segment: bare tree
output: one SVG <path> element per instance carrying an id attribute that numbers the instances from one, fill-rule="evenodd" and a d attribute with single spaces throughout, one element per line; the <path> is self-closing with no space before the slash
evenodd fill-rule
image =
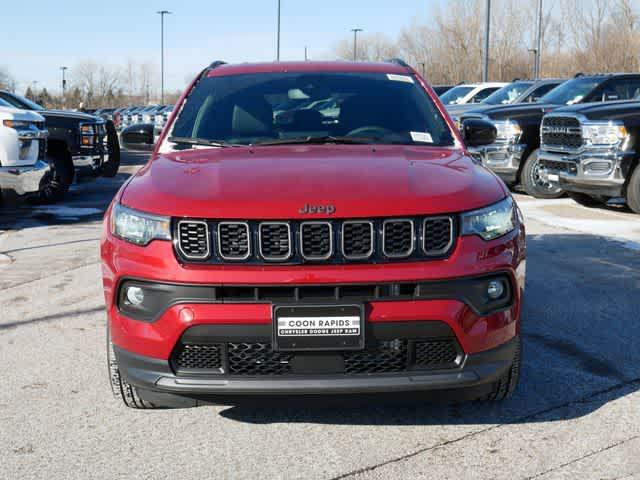
<path id="1" fill-rule="evenodd" d="M 375 33 L 371 34 L 360 34 L 357 39 L 357 53 L 356 57 L 358 61 L 381 61 L 395 57 L 399 54 L 399 49 L 395 42 L 390 39 L 383 33 Z M 353 37 L 343 39 L 334 49 L 334 52 L 338 58 L 348 60 L 353 60 Z"/>

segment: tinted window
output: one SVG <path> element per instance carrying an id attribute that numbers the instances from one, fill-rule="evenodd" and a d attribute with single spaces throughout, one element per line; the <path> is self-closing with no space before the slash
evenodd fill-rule
<path id="1" fill-rule="evenodd" d="M 28 110 L 43 110 L 43 107 L 32 101 L 26 98 L 13 94 L 8 94 L 0 91 L 0 98 L 4 100 L 8 103 L 17 108 Z"/>
<path id="2" fill-rule="evenodd" d="M 482 90 L 475 94 L 469 101 L 471 103 L 477 103 L 481 102 L 487 98 L 489 96 L 501 88 L 502 87 L 490 87 Z"/>
<path id="3" fill-rule="evenodd" d="M 0 99 L 0 106 L 5 107 L 13 107 L 12 105 L 1 98 Z"/>
<path id="4" fill-rule="evenodd" d="M 593 77 L 589 78 L 579 77 L 565 82 L 558 86 L 540 99 L 541 102 L 561 105 L 562 104 L 569 105 L 580 102 L 590 93 L 603 81 L 603 77 Z"/>
<path id="5" fill-rule="evenodd" d="M 465 96 L 469 94 L 475 87 L 469 86 L 457 86 L 445 92 L 445 93 L 440 96 L 440 99 L 445 105 L 458 104 L 463 100 Z"/>
<path id="6" fill-rule="evenodd" d="M 413 81 L 413 77 L 403 75 L 390 77 L 380 73 L 307 73 L 290 72 L 234 75 L 203 78 L 190 94 L 171 132 L 172 137 L 214 140 L 238 144 L 254 144 L 276 140 L 310 137 L 336 136 L 368 137 L 372 143 L 384 143 L 453 145 L 453 138 L 450 130 L 427 93 Z"/>
<path id="7" fill-rule="evenodd" d="M 608 101 L 621 100 L 625 100 L 636 97 L 640 92 L 640 78 L 618 78 L 607 81 L 596 93 L 594 100 Z"/>
<path id="8" fill-rule="evenodd" d="M 483 103 L 492 105 L 507 104 L 511 103 L 517 99 L 525 90 L 531 86 L 531 82 L 514 82 L 499 89 L 483 100 Z"/>
<path id="9" fill-rule="evenodd" d="M 555 88 L 560 84 L 557 83 L 548 83 L 540 86 L 536 88 L 528 95 L 521 101 L 523 102 L 536 102 L 549 92 Z"/>

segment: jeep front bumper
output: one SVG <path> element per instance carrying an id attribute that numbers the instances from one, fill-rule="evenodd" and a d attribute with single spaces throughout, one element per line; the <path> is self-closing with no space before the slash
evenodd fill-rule
<path id="1" fill-rule="evenodd" d="M 610 149 L 586 149 L 579 153 L 564 153 L 541 150 L 539 155 L 540 163 L 540 174 L 542 178 L 566 191 L 613 197 L 622 196 L 628 168 L 633 157 L 633 153 Z"/>
<path id="2" fill-rule="evenodd" d="M 492 144 L 484 146 L 469 148 L 470 153 L 475 157 L 481 161 L 484 166 L 492 170 L 507 183 L 515 183 L 518 179 L 518 173 L 523 154 L 526 148 L 526 144 L 519 144 L 507 142 L 497 142 Z"/>

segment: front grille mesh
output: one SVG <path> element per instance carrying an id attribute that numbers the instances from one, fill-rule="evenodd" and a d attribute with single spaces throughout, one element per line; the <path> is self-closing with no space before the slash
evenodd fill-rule
<path id="1" fill-rule="evenodd" d="M 405 257 L 411 255 L 413 248 L 413 229 L 411 220 L 390 220 L 384 223 L 384 244 L 383 246 L 385 255 L 391 257 Z"/>
<path id="2" fill-rule="evenodd" d="M 307 221 L 207 221 L 184 219 L 178 221 L 173 233 L 177 237 L 176 248 L 178 255 L 187 261 L 206 261 L 211 259 L 211 263 L 236 262 L 265 263 L 288 262 L 292 263 L 317 262 L 337 263 L 363 261 L 386 261 L 441 257 L 448 255 L 454 246 L 456 234 L 456 218 L 452 216 L 391 219 Z"/>
<path id="3" fill-rule="evenodd" d="M 196 221 L 181 221 L 178 225 L 178 240 L 180 248 L 185 256 L 190 259 L 199 259 L 208 257 L 210 254 L 210 246 L 208 228 L 206 222 Z"/>
<path id="4" fill-rule="evenodd" d="M 564 172 L 576 174 L 577 172 L 577 163 L 570 161 L 567 162 L 563 161 L 556 161 L 552 160 L 540 159 L 539 161 L 542 168 L 550 169 L 551 170 Z"/>
<path id="5" fill-rule="evenodd" d="M 247 223 L 239 223 L 225 222 L 218 225 L 218 238 L 220 255 L 225 259 L 244 259 L 250 254 L 249 245 L 249 229 Z"/>
<path id="6" fill-rule="evenodd" d="M 345 257 L 353 259 L 356 258 L 366 258 L 370 256 L 373 250 L 373 227 L 371 223 L 367 222 L 345 222 L 343 225 L 343 253 Z"/>
<path id="7" fill-rule="evenodd" d="M 416 342 L 415 347 L 415 358 L 414 363 L 417 365 L 434 367 L 441 366 L 447 366 L 456 363 L 458 357 L 458 353 L 455 344 L 455 340 L 451 339 L 435 339 L 433 340 Z"/>
<path id="8" fill-rule="evenodd" d="M 303 372 L 308 375 L 313 374 L 334 373 L 348 375 L 397 373 L 418 370 L 457 368 L 462 358 L 462 354 L 455 337 L 412 340 L 404 338 L 388 340 L 371 340 L 366 349 L 359 351 L 344 351 L 324 352 L 327 356 L 341 359 L 343 366 L 341 370 L 336 371 L 334 362 L 330 362 L 327 373 L 320 368 L 313 369 L 314 373 Z M 244 376 L 273 376 L 294 375 L 301 372 L 296 371 L 296 357 L 310 354 L 306 352 L 275 352 L 269 342 L 236 342 L 209 344 L 184 344 L 180 342 L 172 354 L 171 364 L 178 373 L 190 374 L 194 369 L 201 373 L 209 373 L 217 375 Z M 322 357 L 316 361 L 322 362 Z"/>
<path id="9" fill-rule="evenodd" d="M 452 240 L 452 223 L 450 217 L 441 217 L 443 218 L 426 219 L 424 225 L 424 237 L 423 239 L 425 252 L 430 253 L 440 253 L 447 250 Z"/>
<path id="10" fill-rule="evenodd" d="M 580 123 L 578 119 L 574 117 L 566 117 L 548 116 L 543 118 L 541 129 L 541 142 L 543 145 L 569 148 L 579 148 L 583 143 Z"/>
<path id="11" fill-rule="evenodd" d="M 304 258 L 311 259 L 324 259 L 331 255 L 332 251 L 331 228 L 330 223 L 303 223 L 301 227 L 301 234 L 302 240 L 301 251 Z"/>

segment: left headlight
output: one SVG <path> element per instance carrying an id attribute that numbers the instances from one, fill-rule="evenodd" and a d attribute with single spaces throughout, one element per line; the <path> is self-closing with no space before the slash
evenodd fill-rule
<path id="1" fill-rule="evenodd" d="M 36 128 L 36 124 L 34 122 L 15 120 L 3 120 L 3 125 L 8 128 L 19 129 L 23 129 Z"/>
<path id="2" fill-rule="evenodd" d="M 512 231 L 518 224 L 517 208 L 510 196 L 499 202 L 488 207 L 473 211 L 462 213 L 462 220 L 461 235 L 477 235 L 486 240 L 492 240 L 502 236 Z"/>
<path id="3" fill-rule="evenodd" d="M 155 215 L 146 213 L 131 209 L 120 204 L 116 204 L 112 209 L 111 218 L 111 230 L 112 234 L 126 241 L 139 245 L 144 246 L 148 244 L 153 240 L 171 240 L 170 221 L 169 217 Z"/>
<path id="4" fill-rule="evenodd" d="M 522 133 L 522 130 L 520 126 L 517 122 L 510 120 L 500 120 L 498 121 L 493 121 L 497 131 L 496 135 L 496 139 L 500 141 L 515 142 L 519 140 Z"/>
<path id="5" fill-rule="evenodd" d="M 623 142 L 627 138 L 628 134 L 626 128 L 622 125 L 606 123 L 601 124 L 586 124 L 582 125 L 582 137 L 593 145 L 615 145 Z"/>

